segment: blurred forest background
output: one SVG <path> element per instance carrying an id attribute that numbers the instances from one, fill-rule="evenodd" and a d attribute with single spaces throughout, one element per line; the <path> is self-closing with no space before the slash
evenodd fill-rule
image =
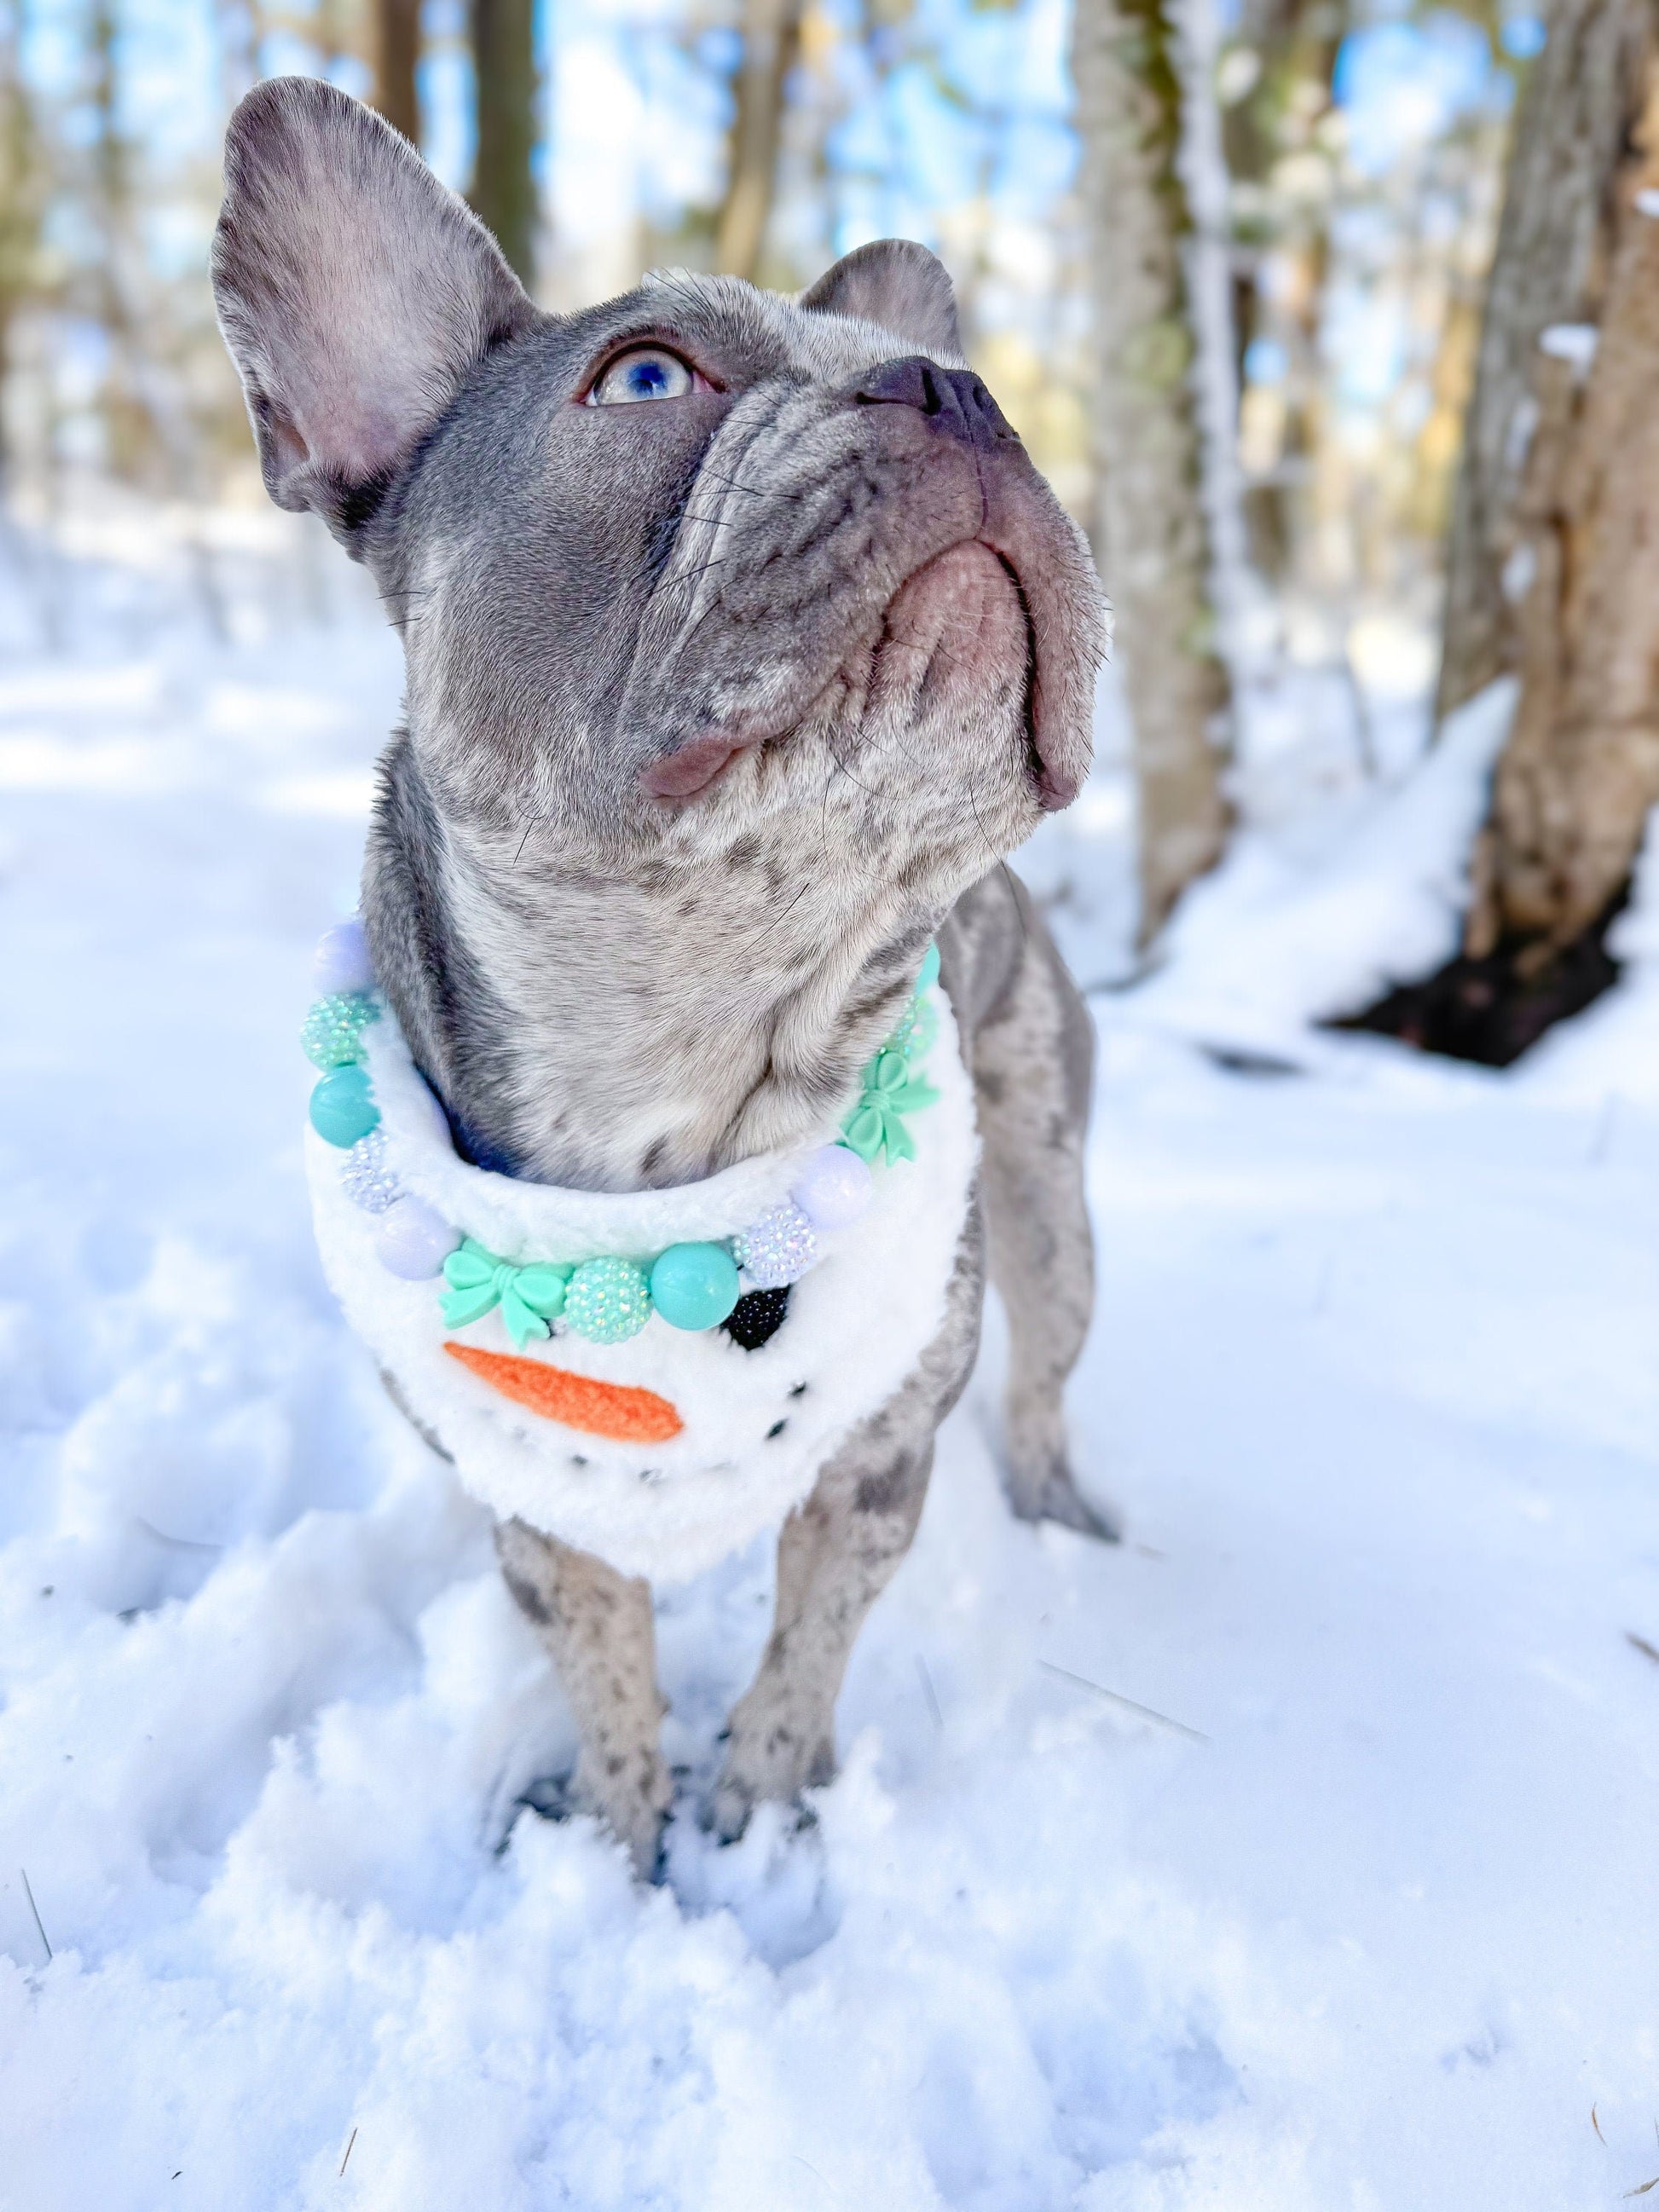
<path id="1" fill-rule="evenodd" d="M 31 651 L 69 643 L 56 561 L 120 545 L 191 593 L 217 635 L 319 610 L 339 585 L 321 532 L 267 509 L 204 276 L 226 114 L 258 77 L 307 71 L 375 101 L 489 221 L 540 301 L 554 308 L 605 295 L 661 263 L 731 270 L 793 289 L 864 239 L 898 232 L 933 244 L 957 278 L 969 354 L 1097 547 L 1115 601 L 1139 800 L 1142 938 L 1224 848 L 1241 799 L 1228 759 L 1284 718 L 1318 725 L 1325 773 L 1377 781 L 1405 775 L 1443 712 L 1516 668 L 1528 690 L 1478 859 L 1468 944 L 1450 1014 L 1407 1007 L 1394 1025 L 1450 1021 L 1594 958 L 1659 787 L 1649 638 L 1633 604 L 1641 517 L 1605 512 L 1618 486 L 1592 464 L 1621 450 L 1648 392 L 1619 365 L 1652 358 L 1634 327 L 1611 362 L 1597 325 L 1639 316 L 1652 185 L 1644 182 L 1650 10 L 1624 0 L 1558 0 L 1547 21 L 1525 0 L 0 0 L 0 459 L 11 593 L 4 635 Z M 1622 704 L 1572 692 L 1585 644 L 1627 665 Z M 1520 1026 L 1463 1038 L 1480 1056 L 1503 1058 L 1534 1016 Z M 1522 666 L 1539 594 L 1554 658 Z M 1615 567 L 1574 611 L 1591 540 Z"/>

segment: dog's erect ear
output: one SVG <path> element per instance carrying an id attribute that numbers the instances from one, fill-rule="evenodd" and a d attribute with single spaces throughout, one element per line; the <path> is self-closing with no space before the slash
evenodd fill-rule
<path id="1" fill-rule="evenodd" d="M 799 305 L 805 310 L 832 313 L 874 323 L 910 341 L 927 353 L 963 358 L 952 283 L 942 263 L 927 248 L 908 240 L 884 240 L 866 244 L 842 258 L 799 297 Z"/>
<path id="2" fill-rule="evenodd" d="M 221 327 L 240 375 L 268 491 L 280 507 L 316 509 L 348 544 L 400 466 L 451 400 L 464 375 L 490 349 L 530 325 L 537 313 L 486 229 L 435 178 L 405 140 L 372 111 L 322 81 L 289 76 L 260 84 L 239 104 L 227 132 L 225 200 L 212 245 L 213 282 Z"/>

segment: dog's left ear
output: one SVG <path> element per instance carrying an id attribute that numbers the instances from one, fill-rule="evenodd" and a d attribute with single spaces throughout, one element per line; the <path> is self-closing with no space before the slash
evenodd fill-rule
<path id="1" fill-rule="evenodd" d="M 349 547 L 395 475 L 452 400 L 466 373 L 492 349 L 532 325 L 538 313 L 490 235 L 402 137 L 370 110 L 322 81 L 289 76 L 260 84 L 239 104 L 227 132 L 225 199 L 212 246 L 213 282 L 221 327 L 240 374 L 268 491 L 280 507 L 316 509 Z"/>
<path id="2" fill-rule="evenodd" d="M 963 359 L 951 279 L 940 260 L 924 246 L 908 240 L 883 240 L 862 246 L 837 262 L 800 297 L 798 304 L 805 310 L 831 313 L 877 324 L 942 362 L 958 364 Z"/>

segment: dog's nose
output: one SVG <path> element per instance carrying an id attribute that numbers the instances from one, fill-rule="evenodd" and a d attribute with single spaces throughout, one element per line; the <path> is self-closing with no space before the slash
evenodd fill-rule
<path id="1" fill-rule="evenodd" d="M 859 404 L 908 405 L 936 422 L 939 428 L 967 442 L 988 446 L 999 442 L 1018 442 L 1018 438 L 982 380 L 972 370 L 945 368 L 924 356 L 910 356 L 880 363 L 857 388 L 854 396 Z"/>

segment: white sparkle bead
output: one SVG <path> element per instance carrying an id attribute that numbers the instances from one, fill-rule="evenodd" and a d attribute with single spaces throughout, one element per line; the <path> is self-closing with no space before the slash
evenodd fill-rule
<path id="1" fill-rule="evenodd" d="M 461 1235 L 425 1203 L 412 1195 L 397 1198 L 381 1216 L 376 1234 L 376 1250 L 383 1267 L 404 1280 L 423 1280 L 438 1274 L 447 1256 L 460 1244 Z"/>
<path id="2" fill-rule="evenodd" d="M 352 1202 L 368 1212 L 384 1213 L 400 1195 L 398 1182 L 387 1163 L 385 1131 L 378 1126 L 346 1151 L 341 1165 L 342 1184 Z"/>
<path id="3" fill-rule="evenodd" d="M 862 1217 L 872 1200 L 872 1179 L 869 1165 L 848 1146 L 838 1144 L 823 1146 L 808 1157 L 790 1194 L 793 1201 L 816 1230 L 827 1233 L 848 1227 Z"/>
<path id="4" fill-rule="evenodd" d="M 325 931 L 318 944 L 313 959 L 313 981 L 321 995 L 366 993 L 373 989 L 374 978 L 362 918 L 354 915 Z"/>
<path id="5" fill-rule="evenodd" d="M 812 1267 L 817 1256 L 817 1237 L 811 1222 L 796 1203 L 787 1200 L 774 1206 L 732 1241 L 734 1255 L 753 1286 L 763 1289 L 782 1288 L 795 1282 Z"/>

